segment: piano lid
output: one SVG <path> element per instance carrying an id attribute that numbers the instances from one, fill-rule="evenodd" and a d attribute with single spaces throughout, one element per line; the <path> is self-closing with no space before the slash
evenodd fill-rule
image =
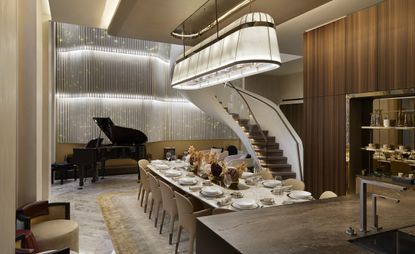
<path id="1" fill-rule="evenodd" d="M 126 127 L 116 126 L 109 117 L 94 117 L 93 120 L 104 133 L 113 144 L 120 145 L 131 145 L 135 144 L 136 145 L 145 143 L 148 139 L 146 135 L 142 132 L 138 130 Z"/>

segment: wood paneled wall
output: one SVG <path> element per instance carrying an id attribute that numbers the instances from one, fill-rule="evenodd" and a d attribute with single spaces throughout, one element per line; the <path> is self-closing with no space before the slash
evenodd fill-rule
<path id="1" fill-rule="evenodd" d="M 415 87 L 415 0 L 386 0 L 380 4 L 352 14 L 344 18 L 307 32 L 304 35 L 304 150 L 304 158 L 305 180 L 307 188 L 316 196 L 326 190 L 331 190 L 341 195 L 347 192 L 347 181 L 345 160 L 346 134 L 346 121 L 345 94 L 390 90 Z"/>
<path id="2" fill-rule="evenodd" d="M 280 105 L 280 108 L 284 114 L 301 139 L 303 139 L 304 134 L 303 133 L 304 126 L 303 121 L 303 105 L 302 103 L 300 104 L 288 104 Z"/>

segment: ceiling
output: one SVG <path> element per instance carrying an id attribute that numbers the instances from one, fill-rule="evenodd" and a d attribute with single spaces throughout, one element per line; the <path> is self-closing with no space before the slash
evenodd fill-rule
<path id="1" fill-rule="evenodd" d="M 183 42 L 179 39 L 174 38 L 169 34 L 179 25 L 184 21 L 202 5 L 207 1 L 205 0 L 141 0 L 132 1 L 130 0 L 122 0 L 119 5 L 112 22 L 108 30 L 111 35 L 126 37 L 130 37 L 162 42 L 178 44 Z M 259 11 L 266 12 L 274 18 L 276 24 L 279 24 L 325 3 L 330 0 L 255 0 L 251 6 L 251 11 Z M 223 27 L 249 11 L 249 7 L 245 7 L 227 18 L 219 26 Z M 184 41 L 188 45 L 194 45 L 215 32 L 213 28 L 210 33 L 206 33 L 203 37 L 196 39 Z M 205 18 L 213 22 L 215 17 L 208 15 Z M 207 7 L 207 12 L 209 11 L 209 7 Z"/>
<path id="2" fill-rule="evenodd" d="M 271 14 L 276 22 L 280 51 L 288 54 L 303 55 L 303 35 L 304 31 L 339 18 L 346 15 L 378 3 L 383 0 L 306 0 L 256 0 L 251 7 L 254 11 L 265 11 Z M 121 0 L 109 27 L 109 33 L 119 36 L 172 43 L 182 43 L 169 35 L 173 30 L 196 10 L 206 2 L 205 0 Z M 69 1 L 57 0 L 49 0 L 50 10 L 54 21 L 76 24 L 94 27 L 102 27 L 101 21 L 106 3 L 113 0 L 73 0 Z M 224 21 L 223 25 L 246 12 L 246 8 Z"/>

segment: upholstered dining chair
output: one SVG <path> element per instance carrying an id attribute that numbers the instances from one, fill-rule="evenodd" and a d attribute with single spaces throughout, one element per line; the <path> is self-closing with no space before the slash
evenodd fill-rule
<path id="1" fill-rule="evenodd" d="M 175 191 L 174 194 L 175 194 L 178 211 L 179 222 L 179 226 L 176 245 L 175 252 L 177 254 L 181 235 L 181 232 L 184 228 L 189 234 L 189 248 L 188 253 L 193 254 L 194 243 L 196 234 L 196 218 L 204 216 L 211 215 L 211 209 L 206 209 L 198 211 L 195 211 L 193 205 L 189 199 L 181 194 Z"/>
<path id="2" fill-rule="evenodd" d="M 166 213 L 169 215 L 170 219 L 170 227 L 169 240 L 169 244 L 172 244 L 173 233 L 174 229 L 174 224 L 177 218 L 178 218 L 178 214 L 176 200 L 174 194 L 174 192 L 170 186 L 166 183 L 162 181 L 159 181 L 162 200 L 162 215 L 160 229 L 160 235 L 162 232 L 162 230 Z"/>
<path id="3" fill-rule="evenodd" d="M 264 169 L 258 172 L 259 177 L 260 176 L 265 180 L 269 180 L 274 179 L 274 178 L 271 172 L 267 169 Z"/>
<path id="4" fill-rule="evenodd" d="M 333 198 L 337 197 L 337 194 L 331 191 L 327 191 L 323 192 L 320 196 L 319 199 L 326 199 Z"/>
<path id="5" fill-rule="evenodd" d="M 151 216 L 153 211 L 154 205 L 155 207 L 156 216 L 155 219 L 155 225 L 154 225 L 157 229 L 157 224 L 159 216 L 160 207 L 162 204 L 162 200 L 160 187 L 159 182 L 154 175 L 150 174 L 148 174 L 148 180 L 150 187 L 152 195 L 151 198 L 150 210 L 149 215 L 149 219 L 151 219 Z"/>
<path id="6" fill-rule="evenodd" d="M 146 171 L 147 171 L 147 167 L 149 163 L 149 161 L 145 159 L 142 159 L 138 161 L 139 170 L 141 168 L 142 168 Z M 141 183 L 140 183 L 139 188 L 138 198 L 139 198 L 141 193 L 143 189 L 143 187 Z M 138 182 L 140 182 L 140 176 L 139 174 L 139 177 Z M 141 175 L 141 172 L 140 173 Z"/>
<path id="7" fill-rule="evenodd" d="M 140 185 L 142 185 L 141 197 L 141 201 L 140 205 L 143 206 L 143 200 L 144 202 L 144 213 L 148 212 L 147 211 L 147 208 L 149 195 L 151 191 L 150 184 L 149 186 L 148 173 L 141 166 L 140 169 Z M 139 197 L 140 199 L 140 196 Z"/>
<path id="8" fill-rule="evenodd" d="M 50 203 L 47 201 L 38 201 L 29 203 L 17 209 L 16 216 L 17 221 L 22 224 L 24 229 L 32 232 L 35 239 L 38 251 L 43 251 L 67 248 L 77 252 L 79 251 L 79 228 L 78 223 L 70 219 L 70 203 Z"/>
<path id="9" fill-rule="evenodd" d="M 283 181 L 283 183 L 284 186 L 292 186 L 292 189 L 295 190 L 299 190 L 304 191 L 305 189 L 305 183 L 300 180 L 298 180 L 293 178 L 289 178 Z"/>

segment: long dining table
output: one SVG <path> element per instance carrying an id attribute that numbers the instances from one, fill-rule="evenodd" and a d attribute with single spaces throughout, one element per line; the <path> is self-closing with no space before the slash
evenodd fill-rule
<path id="1" fill-rule="evenodd" d="M 203 183 L 207 181 L 207 180 L 195 174 L 194 177 L 197 181 L 197 183 L 192 185 L 183 185 L 179 183 L 179 178 L 187 176 L 189 172 L 188 165 L 182 161 L 164 161 L 156 160 L 158 161 L 153 161 L 147 166 L 153 174 L 185 193 L 194 197 L 205 203 L 213 208 L 218 208 L 218 207 L 236 210 L 240 210 L 231 205 L 237 198 L 232 197 L 231 193 L 236 192 L 241 192 L 244 198 L 254 200 L 258 204 L 257 208 L 262 208 L 296 203 L 309 201 L 312 199 L 294 199 L 289 197 L 288 192 L 285 192 L 280 195 L 275 195 L 271 192 L 272 188 L 265 187 L 260 180 L 256 185 L 250 185 L 246 184 L 245 179 L 239 179 L 239 184 L 240 188 L 237 190 L 230 189 L 214 184 L 216 186 L 222 190 L 224 194 L 219 197 L 208 197 L 201 194 L 199 189 L 204 187 Z M 169 169 L 174 169 L 180 171 L 181 175 L 173 177 L 167 176 L 164 173 Z M 274 200 L 274 204 L 264 204 L 261 200 L 266 198 L 270 198 Z M 227 197 L 230 202 L 224 203 L 218 202 Z M 161 164 L 169 166 L 162 169 L 158 169 Z M 192 189 L 197 189 L 196 191 L 192 191 Z M 193 187 L 201 187 L 199 188 L 191 188 Z"/>

